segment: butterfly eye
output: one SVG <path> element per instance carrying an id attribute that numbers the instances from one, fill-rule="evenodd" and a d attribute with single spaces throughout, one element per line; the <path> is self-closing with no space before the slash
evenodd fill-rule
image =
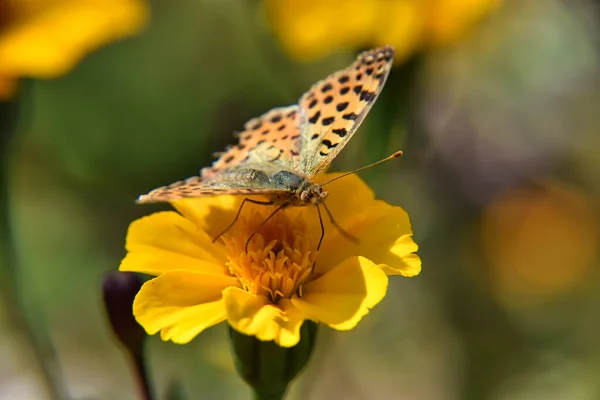
<path id="1" fill-rule="evenodd" d="M 303 190 L 300 195 L 300 198 L 302 202 L 306 202 L 310 195 L 308 191 L 307 190 Z"/>

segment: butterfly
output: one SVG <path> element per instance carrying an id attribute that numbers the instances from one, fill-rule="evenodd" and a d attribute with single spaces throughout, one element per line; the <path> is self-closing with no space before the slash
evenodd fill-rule
<path id="1" fill-rule="evenodd" d="M 334 73 L 313 85 L 300 99 L 299 104 L 273 109 L 247 122 L 239 135 L 239 143 L 226 149 L 211 166 L 202 169 L 199 175 L 158 188 L 138 198 L 138 203 L 162 202 L 195 197 L 223 195 L 265 196 L 269 201 L 260 201 L 245 197 L 233 222 L 220 236 L 233 226 L 246 202 L 276 206 L 275 210 L 263 223 L 267 222 L 274 214 L 288 206 L 317 205 L 322 233 L 318 248 L 323 238 L 324 230 L 319 205 L 323 204 L 332 222 L 344 234 L 348 236 L 335 222 L 324 201 L 328 193 L 322 189 L 323 184 L 314 183 L 313 178 L 326 169 L 352 137 L 378 97 L 386 81 L 393 63 L 394 50 L 390 45 L 361 53 L 349 67 Z M 402 152 L 398 152 L 384 160 L 399 156 Z"/>

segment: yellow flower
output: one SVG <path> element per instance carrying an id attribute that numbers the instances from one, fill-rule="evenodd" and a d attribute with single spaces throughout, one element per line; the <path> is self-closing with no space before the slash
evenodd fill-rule
<path id="1" fill-rule="evenodd" d="M 502 0 L 303 0 L 264 0 L 264 5 L 268 20 L 286 50 L 293 56 L 300 59 L 318 58 L 340 48 L 374 47 L 389 44 L 396 48 L 396 61 L 404 59 L 423 48 L 444 44 L 455 40 L 463 34 L 467 29 L 500 4 Z"/>
<path id="2" fill-rule="evenodd" d="M 162 339 L 180 343 L 188 342 L 205 329 L 226 320 L 236 330 L 264 341 L 274 341 L 281 346 L 288 347 L 298 344 L 300 328 L 304 320 L 309 319 L 339 330 L 350 330 L 385 296 L 388 282 L 387 275 L 416 276 L 422 267 L 405 210 L 375 199 L 372 191 L 357 176 L 350 176 L 326 186 L 329 193 L 326 203 L 333 213 L 337 223 L 361 241 L 353 244 L 325 219 L 325 237 L 320 252 L 315 252 L 321 234 L 316 207 L 291 207 L 278 214 L 257 231 L 245 251 L 246 241 L 272 210 L 271 206 L 247 205 L 233 228 L 214 244 L 211 240 L 233 220 L 241 202 L 240 196 L 224 196 L 182 200 L 172 203 L 179 212 L 170 211 L 156 213 L 133 222 L 129 229 L 126 244 L 128 252 L 119 269 L 158 276 L 143 285 L 134 302 L 133 311 L 138 321 L 150 335 L 160 331 Z M 326 179 L 336 175 L 326 174 L 321 178 Z"/>
<path id="3" fill-rule="evenodd" d="M 67 72 L 87 53 L 107 43 L 139 31 L 144 25 L 148 17 L 148 7 L 144 0 L 0 0 L 0 99 L 9 97 L 14 92 L 17 79 L 22 76 L 48 78 L 59 76 Z"/>

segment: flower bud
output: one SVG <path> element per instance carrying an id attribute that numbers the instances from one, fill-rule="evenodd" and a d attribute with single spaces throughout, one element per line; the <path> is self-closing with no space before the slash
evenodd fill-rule
<path id="1" fill-rule="evenodd" d="M 105 306 L 112 329 L 121 343 L 134 355 L 142 355 L 143 347 L 147 335 L 142 327 L 138 324 L 133 315 L 132 308 L 133 301 L 136 295 L 143 283 L 139 277 L 134 273 L 124 272 L 110 272 L 104 279 L 102 286 Z"/>
<path id="2" fill-rule="evenodd" d="M 296 346 L 287 348 L 278 346 L 274 341 L 261 341 L 255 337 L 242 334 L 228 325 L 229 337 L 234 358 L 237 372 L 254 390 L 256 399 L 283 399 L 290 383 L 302 370 L 306 365 L 314 347 L 318 324 L 311 321 L 306 321 L 301 328 L 300 341 Z"/>

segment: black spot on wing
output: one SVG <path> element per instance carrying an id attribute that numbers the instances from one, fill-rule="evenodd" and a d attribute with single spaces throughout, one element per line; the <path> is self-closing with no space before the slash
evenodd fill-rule
<path id="1" fill-rule="evenodd" d="M 358 85 L 353 88 L 353 90 L 358 96 L 361 93 L 362 89 L 362 85 Z"/>
<path id="2" fill-rule="evenodd" d="M 323 126 L 327 126 L 333 123 L 335 119 L 335 117 L 329 117 L 322 119 L 322 122 Z"/>
<path id="3" fill-rule="evenodd" d="M 330 95 L 328 96 L 323 100 L 324 104 L 330 104 L 333 100 L 333 96 Z"/>
<path id="4" fill-rule="evenodd" d="M 343 111 L 348 107 L 349 103 L 347 102 L 343 102 L 338 104 L 337 104 L 336 108 L 338 112 L 342 112 Z"/>
<path id="5" fill-rule="evenodd" d="M 321 115 L 321 113 L 322 112 L 318 111 L 308 120 L 310 122 L 308 123 L 314 124 L 318 121 Z"/>
<path id="6" fill-rule="evenodd" d="M 315 106 L 316 106 L 318 102 L 317 99 L 314 99 L 309 103 L 308 108 L 311 109 Z"/>
<path id="7" fill-rule="evenodd" d="M 331 90 L 333 87 L 331 83 L 327 83 L 321 87 L 321 92 L 324 93 L 325 93 Z"/>
<path id="8" fill-rule="evenodd" d="M 362 101 L 370 102 L 374 100 L 376 95 L 374 92 L 370 92 L 366 90 L 361 92 L 360 99 Z"/>
<path id="9" fill-rule="evenodd" d="M 349 77 L 348 75 L 344 75 L 338 78 L 338 82 L 341 84 L 347 83 L 349 81 Z"/>
<path id="10" fill-rule="evenodd" d="M 339 144 L 337 143 L 333 144 L 330 140 L 326 139 L 322 141 L 322 144 L 326 146 L 329 149 L 336 147 Z"/>
<path id="11" fill-rule="evenodd" d="M 277 115 L 273 117 L 272 116 L 271 121 L 273 123 L 277 123 L 281 121 L 282 117 L 281 115 Z"/>
<path id="12" fill-rule="evenodd" d="M 332 129 L 332 132 L 337 135 L 341 138 L 345 137 L 347 134 L 347 130 L 345 128 L 341 128 L 339 129 Z"/>
<path id="13" fill-rule="evenodd" d="M 356 120 L 358 116 L 355 113 L 351 112 L 352 113 L 345 114 L 341 117 L 346 120 L 350 120 L 352 121 Z"/>
<path id="14" fill-rule="evenodd" d="M 344 95 L 348 93 L 350 89 L 351 88 L 347 86 L 340 88 L 340 95 Z"/>

